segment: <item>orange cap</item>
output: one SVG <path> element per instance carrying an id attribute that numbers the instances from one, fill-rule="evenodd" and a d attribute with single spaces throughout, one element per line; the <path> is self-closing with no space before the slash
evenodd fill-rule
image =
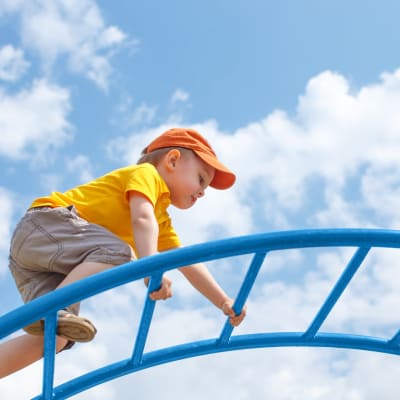
<path id="1" fill-rule="evenodd" d="M 215 176 L 209 186 L 219 189 L 226 189 L 232 186 L 236 179 L 235 174 L 232 172 L 218 160 L 216 155 L 209 143 L 196 131 L 192 129 L 182 128 L 173 128 L 165 132 L 150 143 L 145 149 L 145 153 L 149 153 L 157 149 L 169 147 L 180 147 L 190 149 L 207 164 L 215 169 Z"/>

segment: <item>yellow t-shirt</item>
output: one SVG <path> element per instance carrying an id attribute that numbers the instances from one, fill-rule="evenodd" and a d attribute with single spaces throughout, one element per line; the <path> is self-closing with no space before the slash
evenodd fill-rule
<path id="1" fill-rule="evenodd" d="M 66 207 L 70 205 L 74 205 L 79 215 L 88 221 L 102 226 L 112 232 L 133 247 L 136 253 L 136 248 L 134 243 L 131 223 L 128 196 L 128 191 L 136 191 L 144 195 L 154 205 L 154 211 L 159 227 L 158 251 L 163 251 L 181 246 L 180 241 L 172 225 L 167 209 L 170 204 L 170 193 L 166 184 L 152 164 L 144 163 L 145 164 L 133 165 L 118 169 L 85 184 L 78 186 L 63 193 L 53 191 L 50 196 L 39 198 L 32 202 L 31 207 L 47 206 L 54 207 Z"/>

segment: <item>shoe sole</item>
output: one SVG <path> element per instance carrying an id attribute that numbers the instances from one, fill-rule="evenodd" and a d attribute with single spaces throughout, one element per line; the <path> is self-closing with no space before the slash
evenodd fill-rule
<path id="1" fill-rule="evenodd" d="M 59 316 L 57 324 L 57 328 L 56 333 L 59 336 L 74 342 L 88 342 L 92 340 L 97 332 L 95 327 L 87 320 L 80 317 L 74 316 Z M 33 335 L 40 336 L 44 336 L 44 327 L 45 323 L 44 320 L 39 320 L 23 328 L 26 333 Z"/>

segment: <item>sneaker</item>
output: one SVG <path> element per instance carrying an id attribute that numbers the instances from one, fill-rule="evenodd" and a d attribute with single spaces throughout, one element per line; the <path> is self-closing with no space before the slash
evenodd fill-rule
<path id="1" fill-rule="evenodd" d="M 97 331 L 94 325 L 87 319 L 75 315 L 65 310 L 61 310 L 58 312 L 57 327 L 56 332 L 58 336 L 62 337 L 74 342 L 89 342 L 96 336 Z M 26 333 L 33 335 L 37 335 L 44 336 L 44 328 L 45 322 L 43 318 L 23 328 Z"/>

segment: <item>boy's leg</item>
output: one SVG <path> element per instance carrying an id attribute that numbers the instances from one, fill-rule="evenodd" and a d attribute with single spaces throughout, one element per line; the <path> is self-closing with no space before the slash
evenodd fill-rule
<path id="1" fill-rule="evenodd" d="M 10 257 L 10 268 L 25 302 L 94 274 L 135 259 L 132 248 L 110 232 L 100 226 L 89 223 L 78 216 L 74 210 L 60 207 L 56 209 L 28 212 L 18 226 L 13 236 Z M 0 377 L 22 368 L 41 358 L 43 354 L 43 337 L 39 336 L 25 335 L 20 338 L 15 338 L 0 345 Z M 63 338 L 59 349 L 61 350 L 68 342 Z M 91 260 L 82 261 L 83 256 L 89 254 Z M 78 312 L 79 307 L 71 306 L 71 311 Z"/>
<path id="2" fill-rule="evenodd" d="M 43 355 L 43 336 L 23 335 L 0 344 L 0 378 L 4 377 L 21 369 L 41 359 Z M 94 262 L 84 262 L 71 271 L 59 285 L 58 288 L 62 287 L 94 274 L 108 269 L 114 267 L 114 265 Z M 69 340 L 57 336 L 56 348 L 58 352 L 63 349 Z"/>
<path id="3" fill-rule="evenodd" d="M 58 316 L 59 318 L 57 332 L 61 337 L 68 339 L 73 342 L 84 342 L 91 341 L 94 337 L 96 333 L 96 328 L 88 319 L 77 316 L 79 309 L 79 304 L 72 304 L 65 310 L 60 311 Z M 86 261 L 80 264 L 71 271 L 68 274 L 58 285 L 55 289 L 56 290 L 87 277 L 113 267 L 115 265 L 102 263 Z M 29 334 L 42 336 L 44 333 L 44 325 L 42 320 L 39 320 L 25 327 L 24 330 Z"/>
<path id="4" fill-rule="evenodd" d="M 25 303 L 42 295 L 86 277 L 132 260 L 134 256 L 133 249 L 114 234 L 102 227 L 80 218 L 73 207 L 61 207 L 52 209 L 39 209 L 35 211 L 28 211 L 19 224 L 15 232 L 11 243 L 10 260 L 10 268 Z"/>
<path id="5" fill-rule="evenodd" d="M 102 263 L 86 261 L 80 264 L 73 269 L 64 279 L 58 286 L 57 288 L 60 288 L 77 281 L 90 276 L 97 273 L 102 272 L 113 267 L 115 265 Z"/>
<path id="6" fill-rule="evenodd" d="M 9 340 L 0 344 L 0 379 L 15 372 L 41 359 L 43 355 L 43 337 L 28 335 L 23 335 Z M 62 338 L 57 337 L 56 346 L 57 352 L 63 349 L 67 342 L 67 340 Z"/>

